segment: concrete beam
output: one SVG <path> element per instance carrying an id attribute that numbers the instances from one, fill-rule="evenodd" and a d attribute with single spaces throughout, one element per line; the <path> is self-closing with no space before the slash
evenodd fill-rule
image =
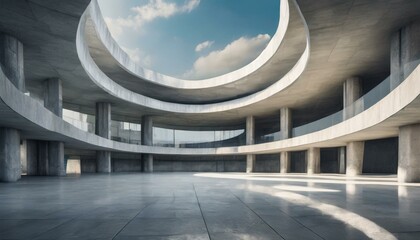
<path id="1" fill-rule="evenodd" d="M 281 152 L 280 155 L 280 173 L 289 173 L 290 171 L 290 152 Z"/>
<path id="2" fill-rule="evenodd" d="M 346 170 L 346 174 L 349 176 L 354 176 L 361 175 L 362 173 L 363 166 L 364 146 L 364 142 L 351 142 L 347 144 L 346 153 L 346 163 L 347 165 Z"/>
<path id="3" fill-rule="evenodd" d="M 307 167 L 307 173 L 310 175 L 320 173 L 320 148 L 310 148 L 309 150 L 308 148 L 307 159 L 308 160 Z"/>
<path id="4" fill-rule="evenodd" d="M 151 146 L 153 145 L 153 118 L 150 116 L 143 116 L 142 118 L 141 131 L 141 135 L 142 145 Z M 153 172 L 153 155 L 151 154 L 144 154 L 142 155 L 143 161 L 144 171 L 147 172 Z"/>
<path id="5" fill-rule="evenodd" d="M 62 83 L 60 79 L 56 78 L 51 78 L 53 79 L 49 79 L 44 82 L 44 106 L 56 115 L 60 117 L 62 117 L 62 113 L 63 109 L 62 104 Z"/>
<path id="6" fill-rule="evenodd" d="M 0 128 L 0 182 L 14 182 L 20 179 L 21 177 L 20 149 L 20 135 L 18 130 L 9 128 Z"/>
<path id="7" fill-rule="evenodd" d="M 420 124 L 411 125 L 400 127 L 399 132 L 399 148 L 398 171 L 398 181 L 402 183 L 411 182 L 420 182 Z"/>
<path id="8" fill-rule="evenodd" d="M 2 67 L 5 74 L 17 89 L 18 88 L 20 91 L 25 92 L 25 84 L 24 67 L 23 44 L 15 38 L 11 36 L 7 35 L 3 33 L 0 33 L 0 63 Z"/>

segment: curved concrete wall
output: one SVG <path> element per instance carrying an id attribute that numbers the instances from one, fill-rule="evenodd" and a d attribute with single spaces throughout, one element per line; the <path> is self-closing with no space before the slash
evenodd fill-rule
<path id="1" fill-rule="evenodd" d="M 309 59 L 310 47 L 309 31 L 307 26 L 297 4 L 295 4 L 305 25 L 306 35 L 306 46 L 305 50 L 298 61 L 290 71 L 279 80 L 267 88 L 253 94 L 244 97 L 222 102 L 210 104 L 181 104 L 162 101 L 139 94 L 125 88 L 115 82 L 99 69 L 90 55 L 88 47 L 85 38 L 85 25 L 91 6 L 89 7 L 81 18 L 77 34 L 76 42 L 79 58 L 84 69 L 94 83 L 112 96 L 117 98 L 134 104 L 161 111 L 177 113 L 189 113 L 193 114 L 204 113 L 214 113 L 237 109 L 257 103 L 270 97 L 292 85 L 304 71 Z"/>
<path id="2" fill-rule="evenodd" d="M 186 89 L 200 89 L 211 88 L 223 85 L 237 81 L 256 71 L 273 57 L 282 42 L 287 30 L 289 23 L 289 1 L 280 1 L 280 8 L 278 28 L 267 46 L 257 58 L 247 65 L 239 69 L 223 75 L 211 78 L 199 80 L 189 80 L 181 79 L 165 75 L 142 67 L 133 61 L 131 59 L 127 53 L 116 43 L 109 31 L 100 10 L 97 0 L 91 2 L 89 9 L 89 14 L 94 24 L 96 30 L 100 39 L 106 48 L 123 69 L 142 80 L 148 81 L 157 84 L 171 88 Z"/>
<path id="3" fill-rule="evenodd" d="M 311 147 L 330 147 L 343 145 L 348 141 L 362 140 L 394 136 L 398 134 L 398 127 L 416 122 L 420 119 L 420 113 L 416 110 L 420 103 L 420 67 L 418 66 L 408 78 L 383 99 L 367 110 L 343 122 L 323 130 L 294 138 L 267 143 L 233 147 L 196 149 L 159 147 L 128 144 L 117 142 L 80 130 L 58 117 L 37 101 L 19 91 L 7 78 L 1 70 L 0 75 L 0 97 L 3 103 L 2 108 L 12 116 L 13 121 L 4 118 L 2 125 L 21 129 L 24 134 L 28 132 L 37 136 L 43 136 L 49 140 L 65 141 L 67 146 L 77 147 L 82 149 L 105 150 L 125 152 L 170 155 L 231 155 L 272 153 L 293 150 L 302 150 Z"/>

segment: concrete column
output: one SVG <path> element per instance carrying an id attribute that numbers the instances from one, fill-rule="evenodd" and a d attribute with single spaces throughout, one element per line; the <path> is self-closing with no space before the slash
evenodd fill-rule
<path id="1" fill-rule="evenodd" d="M 246 145 L 250 145 L 254 144 L 255 138 L 255 120 L 253 116 L 248 116 L 246 119 Z M 254 172 L 255 162 L 255 155 L 251 154 L 248 154 L 247 156 L 246 169 L 246 173 L 250 173 Z"/>
<path id="2" fill-rule="evenodd" d="M 290 152 L 281 152 L 280 155 L 280 173 L 289 173 L 290 171 Z"/>
<path id="3" fill-rule="evenodd" d="M 406 79 L 420 62 L 420 21 L 412 22 L 395 33 L 393 35 L 391 39 L 391 57 L 390 61 L 391 69 L 391 84 L 391 89 L 393 89 L 401 83 L 405 79 Z"/>
<path id="4" fill-rule="evenodd" d="M 362 107 L 363 106 L 357 106 L 351 105 L 362 96 L 362 84 L 361 79 L 356 77 L 351 77 L 353 78 L 349 78 L 344 82 L 343 87 L 343 109 L 344 107 L 343 115 L 343 119 L 345 120 L 350 118 L 353 117 L 358 110 L 360 109 L 356 109 Z"/>
<path id="5" fill-rule="evenodd" d="M 66 174 L 65 162 L 64 153 L 64 143 L 62 142 L 54 141 L 50 141 L 48 144 L 48 175 L 51 176 L 65 176 Z"/>
<path id="6" fill-rule="evenodd" d="M 142 145 L 151 146 L 153 145 L 153 120 L 151 116 L 143 116 L 142 118 L 141 131 L 141 135 Z M 151 154 L 143 154 L 143 158 L 144 170 L 146 172 L 153 172 L 153 155 Z"/>
<path id="7" fill-rule="evenodd" d="M 20 150 L 20 135 L 18 130 L 9 128 L 0 128 L 0 182 L 14 182 L 20 179 L 21 175 Z"/>
<path id="8" fill-rule="evenodd" d="M 400 127 L 399 132 L 399 148 L 398 171 L 398 181 L 402 183 L 411 182 L 420 182 L 420 124 L 411 125 Z"/>
<path id="9" fill-rule="evenodd" d="M 37 148 L 38 146 L 38 162 L 37 160 L 38 174 L 40 176 L 47 176 L 48 174 L 48 168 L 49 160 L 48 153 L 49 155 L 48 146 L 48 142 L 46 141 L 38 141 Z"/>
<path id="10" fill-rule="evenodd" d="M 280 127 L 281 135 L 282 139 L 287 139 L 292 137 L 292 113 L 290 108 L 287 108 L 285 107 L 280 109 Z"/>
<path id="11" fill-rule="evenodd" d="M 307 154 L 307 173 L 311 175 L 313 174 L 320 173 L 320 148 L 309 148 Z"/>
<path id="12" fill-rule="evenodd" d="M 23 92 L 25 91 L 24 63 L 23 48 L 22 43 L 15 38 L 6 34 L 0 33 L 0 63 L 5 74 L 9 79 L 16 87 Z"/>
<path id="13" fill-rule="evenodd" d="M 45 81 L 44 86 L 44 106 L 56 115 L 60 117 L 62 117 L 62 84 L 60 79 L 56 78 L 52 78 Z"/>
<path id="14" fill-rule="evenodd" d="M 111 103 L 97 103 L 96 106 L 95 130 L 96 135 L 100 136 L 107 139 L 111 138 Z M 98 173 L 110 173 L 112 169 L 111 166 L 111 153 L 108 151 L 97 151 L 96 155 L 97 163 L 97 169 L 96 167 Z"/>
<path id="15" fill-rule="evenodd" d="M 346 174 L 349 176 L 354 176 L 361 175 L 362 173 L 363 166 L 364 146 L 364 142 L 351 142 L 347 144 L 346 153 L 346 163 L 347 161 Z"/>
<path id="16" fill-rule="evenodd" d="M 345 174 L 346 172 L 346 147 L 340 147 L 338 151 L 338 172 L 341 174 Z"/>
<path id="17" fill-rule="evenodd" d="M 35 176 L 38 175 L 38 145 L 37 141 L 33 140 L 27 140 L 26 143 L 26 149 L 27 169 L 27 175 L 31 176 Z"/>
<path id="18" fill-rule="evenodd" d="M 62 116 L 62 87 L 61 80 L 57 78 L 52 78 L 44 81 L 44 106 L 56 115 L 61 118 Z M 64 154 L 64 142 L 50 141 L 48 144 L 48 168 L 47 175 L 52 176 L 65 176 L 66 174 Z"/>
<path id="19" fill-rule="evenodd" d="M 20 154 L 21 170 L 21 174 L 27 174 L 27 140 L 21 140 L 20 150 Z"/>

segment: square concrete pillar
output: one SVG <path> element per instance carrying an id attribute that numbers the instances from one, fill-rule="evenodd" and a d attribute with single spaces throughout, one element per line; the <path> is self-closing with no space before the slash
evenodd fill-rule
<path id="1" fill-rule="evenodd" d="M 338 150 L 338 172 L 341 174 L 345 174 L 346 172 L 346 147 L 340 147 Z"/>
<path id="2" fill-rule="evenodd" d="M 141 135 L 142 145 L 151 146 L 153 145 L 153 118 L 150 116 L 143 116 L 142 118 L 141 131 Z M 142 155 L 143 161 L 144 171 L 147 172 L 153 172 L 153 155 L 151 154 L 144 154 Z"/>
<path id="3" fill-rule="evenodd" d="M 96 169 L 98 173 L 111 173 L 112 169 L 111 160 L 111 152 L 109 151 L 97 151 L 96 153 L 96 157 L 97 165 Z"/>
<path id="4" fill-rule="evenodd" d="M 307 159 L 307 173 L 310 175 L 320 173 L 320 148 L 310 148 L 309 150 L 308 148 Z"/>
<path id="5" fill-rule="evenodd" d="M 51 78 L 53 79 L 49 79 L 44 82 L 44 106 L 56 115 L 60 117 L 62 117 L 62 113 L 63 109 L 62 104 L 62 84 L 60 79 L 56 78 Z"/>
<path id="6" fill-rule="evenodd" d="M 246 163 L 246 173 L 250 173 L 254 172 L 255 166 L 255 155 L 251 154 L 248 154 L 246 160 L 247 158 Z"/>
<path id="7" fill-rule="evenodd" d="M 400 127 L 399 132 L 399 148 L 398 171 L 398 181 L 402 183 L 420 182 L 420 124 L 411 125 Z"/>
<path id="8" fill-rule="evenodd" d="M 281 152 L 280 155 L 280 173 L 289 173 L 290 171 L 290 152 Z"/>
<path id="9" fill-rule="evenodd" d="M 346 151 L 346 165 L 347 163 L 346 170 L 346 174 L 349 176 L 355 176 L 360 175 L 362 174 L 363 166 L 364 146 L 364 142 L 351 142 L 347 144 Z"/>
<path id="10" fill-rule="evenodd" d="M 254 144 L 255 140 L 255 118 L 252 116 L 248 116 L 246 119 L 246 145 L 250 145 Z M 246 173 L 250 173 L 254 172 L 255 164 L 255 155 L 249 154 L 247 155 L 246 168 Z"/>
<path id="11" fill-rule="evenodd" d="M 24 61 L 23 48 L 22 43 L 15 38 L 6 34 L 0 33 L 0 64 L 4 72 L 7 77 L 12 83 L 16 88 L 25 93 Z"/>
<path id="12" fill-rule="evenodd" d="M 111 103 L 105 103 L 101 102 L 96 104 L 95 132 L 99 136 L 107 139 L 111 139 Z M 111 162 L 111 152 L 107 151 L 97 151 L 96 155 L 97 163 L 97 169 L 96 167 L 98 173 L 109 173 L 112 171 Z"/>
<path id="13" fill-rule="evenodd" d="M 287 108 L 285 107 L 280 109 L 280 125 L 281 139 L 287 139 L 292 137 L 292 112 L 290 108 Z"/>
<path id="14" fill-rule="evenodd" d="M 38 175 L 41 176 L 47 176 L 48 174 L 48 168 L 49 160 L 48 153 L 49 155 L 48 146 L 49 143 L 46 141 L 38 141 L 38 145 L 37 143 L 38 149 L 38 161 L 37 165 L 38 169 Z"/>
<path id="15" fill-rule="evenodd" d="M 0 128 L 0 182 L 15 182 L 21 178 L 21 172 L 20 151 L 20 135 L 18 130 L 9 128 Z"/>
<path id="16" fill-rule="evenodd" d="M 62 142 L 54 141 L 50 141 L 48 144 L 48 175 L 51 176 L 65 176 L 66 174 L 65 162 L 64 151 L 64 143 Z"/>
<path id="17" fill-rule="evenodd" d="M 398 86 L 402 81 L 408 77 L 411 73 L 420 63 L 420 21 L 416 21 L 412 22 L 395 33 L 393 35 L 391 39 L 390 55 L 391 55 L 390 63 L 391 69 L 391 77 L 390 82 L 391 86 L 391 90 Z"/>
<path id="18" fill-rule="evenodd" d="M 363 107 L 364 106 L 358 106 L 354 104 L 362 95 L 362 83 L 360 78 L 356 77 L 351 77 L 353 78 L 349 78 L 344 82 L 343 87 L 343 118 L 344 120 L 348 119 L 352 117 L 359 112 L 360 112 Z"/>

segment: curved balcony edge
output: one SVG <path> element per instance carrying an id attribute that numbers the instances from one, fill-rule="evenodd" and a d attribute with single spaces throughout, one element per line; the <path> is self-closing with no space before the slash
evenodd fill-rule
<path id="1" fill-rule="evenodd" d="M 239 80 L 256 71 L 272 58 L 282 43 L 288 27 L 290 14 L 289 11 L 289 1 L 280 1 L 279 17 L 279 21 L 277 29 L 275 33 L 269 42 L 266 48 L 262 51 L 258 57 L 244 67 L 222 75 L 206 79 L 196 80 L 191 80 L 181 79 L 156 72 L 152 70 L 143 67 L 133 61 L 129 56 L 119 45 L 112 36 L 107 26 L 103 17 L 97 0 L 91 2 L 89 9 L 89 13 L 100 40 L 108 51 L 123 69 L 134 76 L 146 81 L 170 88 L 181 89 L 202 89 L 211 88 L 228 84 Z"/>
<path id="2" fill-rule="evenodd" d="M 118 142 L 103 138 L 81 130 L 58 117 L 48 110 L 40 103 L 18 90 L 0 70 L 0 89 L 1 109 L 11 117 L 1 119 L 2 126 L 12 127 L 21 130 L 27 138 L 63 141 L 67 146 L 83 149 L 116 151 L 120 152 L 143 153 L 165 155 L 235 155 L 272 153 L 306 149 L 310 147 L 326 147 L 341 146 L 350 141 L 363 140 L 388 137 L 398 135 L 398 127 L 420 121 L 420 111 L 418 111 L 420 104 L 420 64 L 401 84 L 377 103 L 368 109 L 353 117 L 329 128 L 294 138 L 267 143 L 233 147 L 209 148 L 198 148 L 194 149 L 182 148 L 173 148 L 137 145 Z"/>
<path id="3" fill-rule="evenodd" d="M 270 86 L 258 92 L 248 95 L 244 97 L 217 103 L 205 104 L 182 104 L 163 101 L 142 95 L 127 89 L 115 82 L 104 73 L 100 69 L 96 64 L 90 55 L 88 46 L 85 40 L 84 32 L 85 28 L 85 23 L 88 17 L 90 6 L 84 13 L 80 21 L 77 33 L 76 44 L 78 55 L 82 66 L 92 81 L 98 86 L 113 97 L 141 106 L 166 112 L 191 114 L 206 113 L 214 113 L 237 109 L 257 103 L 271 97 L 292 85 L 304 71 L 308 62 L 310 54 L 310 42 L 309 29 L 297 3 L 293 0 L 300 16 L 304 24 L 306 35 L 306 48 L 297 62 L 289 72 L 279 80 Z"/>

